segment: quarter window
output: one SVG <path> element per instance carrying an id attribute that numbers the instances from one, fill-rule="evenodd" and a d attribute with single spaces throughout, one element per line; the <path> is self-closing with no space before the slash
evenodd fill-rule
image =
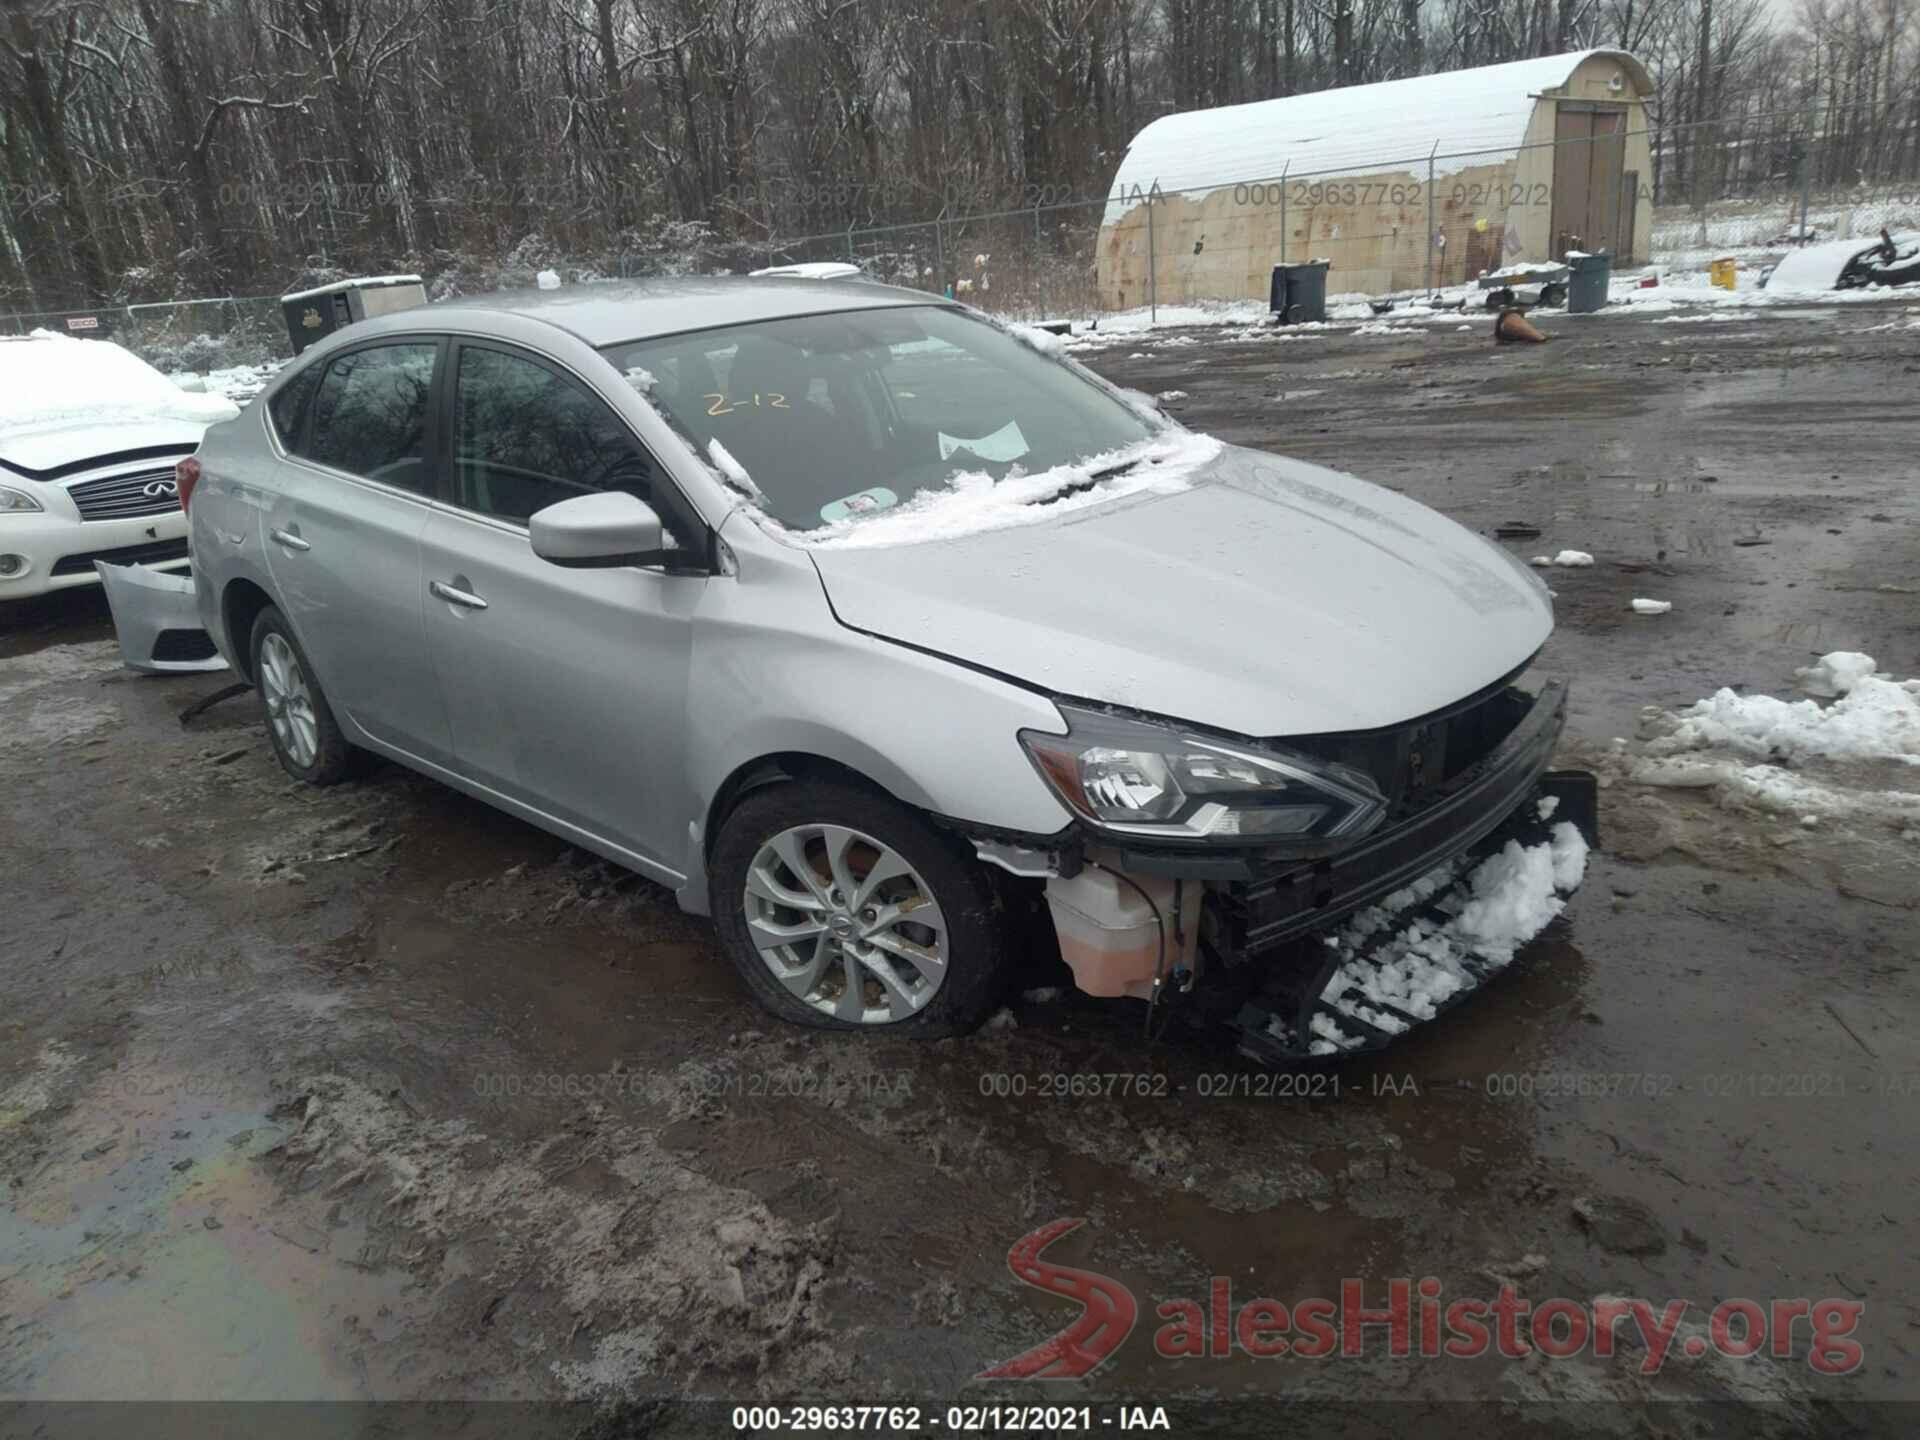
<path id="1" fill-rule="evenodd" d="M 413 342 L 363 348 L 333 359 L 315 395 L 311 424 L 299 453 L 316 462 L 422 494 L 431 492 L 431 473 L 426 454 L 428 403 L 437 344 Z"/>
<path id="2" fill-rule="evenodd" d="M 300 426 L 324 365 L 309 365 L 293 376 L 270 397 L 268 405 L 274 427 L 283 444 L 291 449 L 299 442 L 301 432 Z"/>
<path id="3" fill-rule="evenodd" d="M 521 522 L 543 507 L 579 495 L 609 491 L 625 491 L 654 506 L 654 464 L 626 425 L 609 407 L 575 382 L 539 363 L 507 353 L 468 345 L 460 349 L 455 407 L 455 499 L 464 509 Z"/>

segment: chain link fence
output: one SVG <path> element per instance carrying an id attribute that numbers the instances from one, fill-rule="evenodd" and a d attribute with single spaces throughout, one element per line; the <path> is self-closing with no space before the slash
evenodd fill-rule
<path id="1" fill-rule="evenodd" d="M 1095 280 L 1095 252 L 1106 199 L 1094 198 L 870 228 L 856 228 L 789 239 L 769 248 L 769 264 L 839 261 L 853 262 L 878 280 L 967 300 L 982 308 L 1027 315 L 1082 314 L 1101 308 Z"/>
<path id="2" fill-rule="evenodd" d="M 26 334 L 42 329 L 78 337 L 113 340 L 165 373 L 200 373 L 243 366 L 262 367 L 290 357 L 291 347 L 279 299 L 275 296 L 213 298 L 48 312 L 0 311 L 0 334 Z"/>
<path id="3" fill-rule="evenodd" d="M 1609 250 L 1620 268 L 1649 263 L 1678 276 L 1730 257 L 1751 272 L 1798 245 L 1920 230 L 1920 131 L 1863 137 L 1836 117 L 1753 115 L 1690 126 L 1650 128 L 1639 110 L 1561 104 L 1551 137 L 1497 150 L 1390 155 L 1328 171 L 1247 176 L 1199 193 L 1168 194 L 1155 183 L 1096 197 L 772 239 L 718 239 L 704 225 L 665 225 L 655 250 L 571 269 L 570 275 L 737 272 L 765 265 L 850 261 L 875 278 L 1025 318 L 1091 317 L 1111 311 L 1264 300 L 1274 264 L 1326 259 L 1330 293 L 1381 296 L 1473 286 L 1486 273 L 1579 250 Z M 39 313 L 0 310 L 0 334 L 38 329 L 114 339 L 169 373 L 266 366 L 291 354 L 278 296 L 253 295 Z"/>
<path id="4" fill-rule="evenodd" d="M 879 279 L 955 296 L 988 309 L 1035 317 L 1262 299 L 1275 263 L 1330 260 L 1329 291 L 1377 296 L 1471 286 L 1489 272 L 1585 250 L 1610 252 L 1618 270 L 1642 264 L 1688 275 L 1726 257 L 1760 268 L 1796 245 L 1920 229 L 1920 134 L 1896 134 L 1867 146 L 1837 118 L 1763 113 L 1684 126 L 1654 126 L 1632 109 L 1562 104 L 1554 114 L 1556 134 L 1514 147 L 1387 156 L 1330 170 L 1246 176 L 1198 193 L 1168 194 L 1154 184 L 1111 195 L 1021 210 L 828 232 L 768 245 L 766 263 L 851 260 Z"/>

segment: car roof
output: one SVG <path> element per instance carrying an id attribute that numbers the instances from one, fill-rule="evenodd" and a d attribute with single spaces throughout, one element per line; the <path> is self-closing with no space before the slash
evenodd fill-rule
<path id="1" fill-rule="evenodd" d="M 428 307 L 435 323 L 484 325 L 488 316 L 506 313 L 548 322 L 597 347 L 685 332 L 803 315 L 921 305 L 951 306 L 953 302 L 927 292 L 880 285 L 868 280 L 824 280 L 804 278 L 724 276 L 720 277 L 664 277 L 578 285 L 549 290 L 513 290 L 440 302 Z M 356 333 L 421 326 L 420 309 L 401 311 L 352 327 Z"/>

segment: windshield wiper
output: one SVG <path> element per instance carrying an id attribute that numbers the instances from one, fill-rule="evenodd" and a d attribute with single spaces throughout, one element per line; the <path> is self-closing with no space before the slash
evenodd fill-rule
<path id="1" fill-rule="evenodd" d="M 1036 505 L 1045 505 L 1057 502 L 1069 496 L 1091 490 L 1104 480 L 1122 475 L 1136 468 L 1141 461 L 1135 459 L 1121 462 L 1091 473 L 1083 480 L 1063 486 L 1054 492 L 1032 502 Z"/>

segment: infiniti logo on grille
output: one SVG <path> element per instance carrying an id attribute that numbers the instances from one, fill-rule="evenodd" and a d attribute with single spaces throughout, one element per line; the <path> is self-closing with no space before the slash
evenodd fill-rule
<path id="1" fill-rule="evenodd" d="M 146 496 L 154 498 L 178 495 L 177 482 L 169 480 L 156 480 L 146 484 L 142 489 L 142 493 Z"/>

